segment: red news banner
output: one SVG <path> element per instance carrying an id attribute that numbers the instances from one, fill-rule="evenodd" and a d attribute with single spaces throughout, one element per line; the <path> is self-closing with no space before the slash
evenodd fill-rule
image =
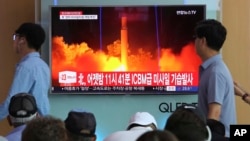
<path id="1" fill-rule="evenodd" d="M 198 84 L 198 74 L 194 72 L 78 72 L 68 71 L 64 71 L 59 73 L 59 83 L 61 84 L 65 84 L 65 85 L 69 84 L 72 86 L 197 86 Z"/>
<path id="2" fill-rule="evenodd" d="M 96 14 L 84 14 L 83 11 L 60 11 L 60 20 L 78 20 L 76 19 L 81 20 L 85 20 L 83 19 L 88 20 L 96 20 L 98 19 L 98 15 Z"/>

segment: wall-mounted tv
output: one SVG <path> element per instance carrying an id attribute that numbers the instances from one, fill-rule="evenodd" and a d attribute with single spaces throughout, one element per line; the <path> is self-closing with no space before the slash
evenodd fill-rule
<path id="1" fill-rule="evenodd" d="M 149 94 L 195 94 L 198 89 L 198 69 L 201 62 L 200 58 L 196 55 L 193 36 L 195 24 L 199 21 L 205 19 L 206 11 L 205 5 L 157 5 L 151 6 L 147 5 L 137 6 L 50 6 L 50 55 L 51 79 L 51 94 Z"/>

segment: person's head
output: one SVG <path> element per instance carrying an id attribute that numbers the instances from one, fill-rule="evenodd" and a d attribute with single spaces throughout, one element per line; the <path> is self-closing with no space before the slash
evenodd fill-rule
<path id="1" fill-rule="evenodd" d="M 81 110 L 71 110 L 68 114 L 68 115 L 64 122 L 66 127 L 69 139 L 69 140 L 74 141 L 95 141 L 96 139 L 96 133 L 95 135 L 96 127 L 96 120 L 94 114 L 90 112 L 88 112 Z"/>
<path id="2" fill-rule="evenodd" d="M 68 140 L 66 130 L 63 121 L 57 118 L 50 116 L 46 116 L 44 117 L 39 117 L 28 122 L 26 128 L 23 130 L 22 135 L 21 141 L 66 141 Z"/>
<path id="3" fill-rule="evenodd" d="M 148 127 L 152 129 L 152 130 L 156 130 L 157 128 L 157 123 L 154 117 L 154 116 L 147 112 L 137 112 L 133 115 L 132 115 L 129 121 L 129 126 L 128 124 L 127 130 L 129 130 L 134 127 L 140 126 L 141 127 Z"/>
<path id="4" fill-rule="evenodd" d="M 213 119 L 207 119 L 207 124 L 211 130 L 211 132 L 216 133 L 222 136 L 225 136 L 225 127 L 223 123 L 217 120 Z"/>
<path id="5" fill-rule="evenodd" d="M 11 97 L 11 98 L 8 109 L 9 113 L 8 118 L 9 124 L 15 127 L 22 125 L 35 118 L 39 115 L 38 114 L 37 106 L 35 98 L 31 94 L 25 93 L 19 93 L 15 95 Z"/>
<path id="6" fill-rule="evenodd" d="M 150 131 L 146 132 L 139 137 L 136 141 L 178 141 L 177 137 L 172 133 L 170 131 L 164 130 L 166 131 L 160 130 L 152 130 L 154 131 Z"/>
<path id="7" fill-rule="evenodd" d="M 199 43 L 197 44 L 196 42 L 196 48 L 199 52 L 199 47 L 197 46 L 205 45 L 212 50 L 214 50 L 218 52 L 222 48 L 223 44 L 226 39 L 227 31 L 225 27 L 218 21 L 213 19 L 209 19 L 205 20 L 198 22 L 195 28 L 195 34 L 197 42 L 199 39 Z"/>
<path id="8" fill-rule="evenodd" d="M 45 32 L 43 28 L 38 24 L 32 23 L 22 23 L 15 32 L 13 36 L 14 43 L 14 47 L 17 53 L 27 52 L 27 50 L 31 50 L 38 51 L 40 50 L 41 46 L 45 40 Z"/>
<path id="9" fill-rule="evenodd" d="M 175 134 L 177 138 L 181 141 L 202 141 L 211 140 L 211 134 L 209 129 L 206 124 L 206 119 L 205 115 L 194 105 L 188 104 L 187 105 L 183 105 L 177 108 L 170 116 L 167 120 L 166 124 L 164 129 L 169 131 Z"/>

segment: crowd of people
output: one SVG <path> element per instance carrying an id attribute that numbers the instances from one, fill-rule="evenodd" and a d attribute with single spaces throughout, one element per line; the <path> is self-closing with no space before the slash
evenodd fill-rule
<path id="1" fill-rule="evenodd" d="M 9 113 L 8 117 L 10 122 L 9 123 L 15 128 L 4 138 L 9 141 L 46 141 L 50 140 L 57 141 L 96 141 L 97 137 L 96 132 L 97 123 L 94 113 L 80 109 L 72 109 L 64 120 L 49 115 L 43 116 L 39 115 L 36 101 L 33 95 L 26 93 L 21 93 L 14 95 L 11 99 L 10 104 L 8 109 Z M 207 119 L 202 111 L 195 105 L 190 104 L 186 104 L 179 107 L 167 118 L 164 129 L 159 129 L 155 117 L 148 112 L 136 112 L 130 117 L 127 128 L 121 131 L 117 131 L 107 136 L 102 140 L 106 141 L 171 141 L 228 141 L 228 139 L 225 135 L 225 126 L 220 122 L 213 119 Z"/>
<path id="2" fill-rule="evenodd" d="M 192 105 L 184 105 L 177 108 L 167 119 L 164 129 L 159 129 L 156 120 L 153 115 L 147 112 L 137 112 L 131 116 L 127 129 L 115 132 L 105 137 L 104 141 L 161 141 L 205 141 L 228 140 L 229 136 L 229 128 L 231 124 L 236 124 L 235 95 L 241 96 L 244 101 L 250 104 L 250 97 L 248 93 L 240 87 L 238 83 L 234 82 L 230 72 L 223 60 L 220 52 L 227 35 L 226 28 L 218 21 L 212 19 L 208 19 L 197 23 L 195 30 L 195 48 L 202 61 L 199 74 L 198 106 Z M 39 51 L 45 39 L 45 33 L 43 29 L 40 25 L 32 23 L 23 23 L 15 32 L 13 36 L 14 44 L 14 49 L 20 59 L 17 65 L 12 84 L 8 95 L 6 99 L 0 106 L 0 120 L 7 117 L 10 125 L 15 128 L 5 138 L 10 141 L 46 141 L 50 140 L 57 141 L 94 141 L 98 138 L 96 135 L 96 119 L 93 113 L 78 109 L 75 109 L 69 112 L 67 117 L 64 121 L 49 115 L 50 104 L 49 106 L 48 92 L 50 83 L 50 73 L 48 65 L 40 58 Z M 0 139 L 5 140 L 2 136 Z"/>

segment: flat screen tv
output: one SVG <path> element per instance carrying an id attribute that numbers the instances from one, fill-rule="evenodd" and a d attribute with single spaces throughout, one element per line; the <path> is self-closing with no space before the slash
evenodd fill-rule
<path id="1" fill-rule="evenodd" d="M 194 27 L 197 22 L 205 19 L 206 11 L 205 5 L 157 5 L 151 6 L 147 5 L 139 6 L 87 6 L 50 6 L 50 55 L 51 79 L 51 94 L 113 94 L 111 95 L 123 94 L 196 94 L 198 87 L 198 69 L 201 62 L 200 58 L 196 55 L 193 36 L 194 34 Z"/>

